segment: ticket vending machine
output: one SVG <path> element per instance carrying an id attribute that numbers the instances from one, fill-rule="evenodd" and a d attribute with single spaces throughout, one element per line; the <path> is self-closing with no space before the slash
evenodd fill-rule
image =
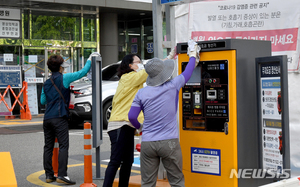
<path id="1" fill-rule="evenodd" d="M 219 186 L 238 187 L 251 187 L 273 182 L 271 178 L 256 179 L 250 176 L 251 169 L 256 169 L 260 168 L 259 148 L 259 134 L 257 126 L 257 95 L 255 58 L 260 57 L 271 56 L 271 41 L 265 41 L 245 40 L 233 39 L 224 39 L 226 40 L 205 41 L 197 42 L 201 48 L 199 64 L 194 70 L 191 78 L 181 90 L 179 94 L 179 115 L 180 143 L 182 148 L 183 160 L 183 170 L 187 187 L 203 186 L 212 187 Z M 177 43 L 178 63 L 178 70 L 179 74 L 184 70 L 189 60 L 187 53 L 187 43 Z M 240 169 L 249 169 L 248 176 L 236 177 Z"/>

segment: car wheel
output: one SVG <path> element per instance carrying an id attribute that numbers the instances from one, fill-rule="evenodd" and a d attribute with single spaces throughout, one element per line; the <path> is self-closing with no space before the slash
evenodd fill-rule
<path id="1" fill-rule="evenodd" d="M 108 122 L 111 114 L 112 106 L 112 101 L 110 101 L 112 100 L 108 101 L 104 104 L 103 111 L 103 129 L 107 129 L 108 125 Z"/>

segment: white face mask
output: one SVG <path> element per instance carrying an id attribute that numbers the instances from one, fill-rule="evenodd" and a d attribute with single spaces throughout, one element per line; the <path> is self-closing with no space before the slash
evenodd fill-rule
<path id="1" fill-rule="evenodd" d="M 134 71 L 138 72 L 139 72 L 139 71 L 144 69 L 144 66 L 140 63 L 137 64 L 138 67 L 139 68 Z"/>

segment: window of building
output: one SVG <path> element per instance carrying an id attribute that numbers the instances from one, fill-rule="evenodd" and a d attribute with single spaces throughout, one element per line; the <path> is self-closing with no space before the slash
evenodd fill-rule
<path id="1" fill-rule="evenodd" d="M 118 24 L 118 33 L 119 31 L 118 42 L 119 55 L 118 59 L 121 60 L 125 55 L 130 54 L 135 54 L 139 55 L 142 59 L 148 59 L 153 58 L 154 54 L 153 53 L 153 32 L 152 19 L 143 19 L 145 20 L 125 21 L 119 21 Z"/>
<path id="2" fill-rule="evenodd" d="M 41 15 L 37 13 L 36 14 L 32 14 L 32 39 L 47 39 L 60 40 L 64 40 L 79 41 L 80 39 L 79 35 L 80 31 L 80 17 L 63 16 L 47 15 Z"/>
<path id="3" fill-rule="evenodd" d="M 144 31 L 144 59 L 150 59 L 154 57 L 153 40 L 153 32 L 152 19 L 145 19 L 144 21 L 143 19 Z"/>
<path id="4" fill-rule="evenodd" d="M 29 10 L 23 10 L 23 22 L 24 26 L 23 24 L 24 30 L 24 37 L 25 39 L 29 39 Z"/>
<path id="5" fill-rule="evenodd" d="M 97 51 L 97 49 L 93 48 L 84 48 L 84 52 L 83 56 L 84 60 L 84 64 L 85 64 L 87 60 L 92 53 Z M 81 69 L 84 67 L 82 66 L 80 69 Z"/>
<path id="6" fill-rule="evenodd" d="M 83 30 L 84 34 L 83 32 L 84 40 L 82 41 L 91 41 L 95 42 L 96 40 L 95 35 L 95 31 L 96 23 L 95 18 L 91 17 L 88 17 L 83 19 Z"/>
<path id="7" fill-rule="evenodd" d="M 22 61 L 20 52 L 21 50 L 21 46 L 0 46 L 0 65 L 20 65 L 21 59 Z"/>
<path id="8" fill-rule="evenodd" d="M 119 21 L 118 24 L 118 60 L 122 60 L 123 58 L 126 54 L 126 47 L 127 49 L 126 42 L 126 33 L 125 22 L 123 21 Z"/>
<path id="9" fill-rule="evenodd" d="M 136 54 L 140 55 L 141 53 L 141 21 L 139 20 L 137 21 L 128 21 L 127 23 L 128 37 L 127 44 L 128 42 L 127 53 Z"/>

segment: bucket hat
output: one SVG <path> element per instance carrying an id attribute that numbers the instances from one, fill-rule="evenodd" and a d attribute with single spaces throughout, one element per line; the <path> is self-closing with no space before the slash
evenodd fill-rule
<path id="1" fill-rule="evenodd" d="M 174 60 L 169 59 L 162 61 L 163 60 L 156 58 L 152 58 L 154 59 L 149 60 L 145 66 L 145 71 L 147 72 L 148 76 L 146 83 L 149 86 L 158 86 L 166 82 L 172 75 L 175 69 L 175 64 Z"/>

